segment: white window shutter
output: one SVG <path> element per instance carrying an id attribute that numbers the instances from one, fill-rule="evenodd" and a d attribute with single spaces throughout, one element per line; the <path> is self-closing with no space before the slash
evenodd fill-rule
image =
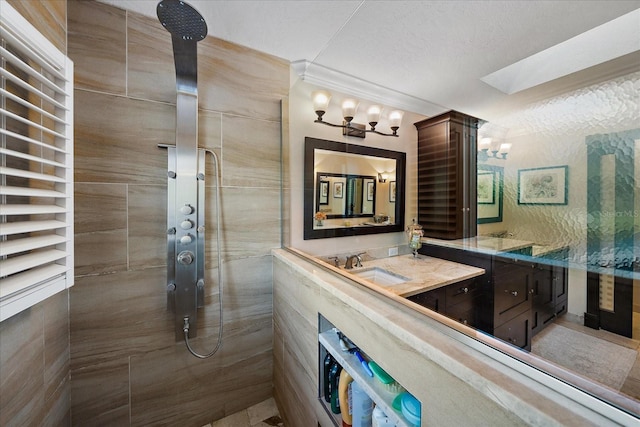
<path id="1" fill-rule="evenodd" d="M 0 231 L 0 322 L 73 285 L 73 63 L 4 0 L 0 0 Z"/>

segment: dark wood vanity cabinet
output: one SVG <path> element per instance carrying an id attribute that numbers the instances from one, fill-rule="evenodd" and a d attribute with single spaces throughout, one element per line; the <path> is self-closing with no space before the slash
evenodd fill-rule
<path id="1" fill-rule="evenodd" d="M 414 296 L 408 299 L 491 334 L 500 339 L 526 350 L 530 350 L 532 337 L 551 323 L 558 316 L 566 312 L 567 308 L 568 285 L 566 265 L 560 261 L 523 257 L 519 254 L 509 255 L 493 255 L 428 244 L 419 249 L 421 254 L 482 268 L 486 271 L 484 275 L 471 279 L 475 286 L 468 297 L 455 294 L 455 288 L 459 290 L 465 286 L 466 281 Z M 452 304 L 459 300 L 461 304 Z"/>
<path id="2" fill-rule="evenodd" d="M 477 327 L 480 308 L 482 302 L 480 298 L 482 294 L 481 285 L 481 281 L 474 279 L 469 279 L 430 291 L 421 293 L 407 298 L 418 304 L 452 318 L 459 322 L 470 326 Z"/>
<path id="3" fill-rule="evenodd" d="M 425 236 L 444 239 L 456 239 L 475 236 L 477 232 L 476 216 L 477 202 L 476 194 L 477 138 L 478 119 L 455 111 L 450 111 L 441 115 L 415 123 L 418 134 L 418 221 L 423 227 Z"/>
<path id="4" fill-rule="evenodd" d="M 488 297 L 488 305 L 493 304 L 493 322 L 492 327 L 494 336 L 524 349 L 531 349 L 531 316 L 533 296 L 532 288 L 533 274 L 532 264 L 520 260 L 500 257 L 494 257 L 493 264 L 493 297 Z"/>

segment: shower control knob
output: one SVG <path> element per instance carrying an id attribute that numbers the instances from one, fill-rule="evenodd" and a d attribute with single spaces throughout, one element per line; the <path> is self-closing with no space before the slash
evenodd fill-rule
<path id="1" fill-rule="evenodd" d="M 194 208 L 190 205 L 188 204 L 183 205 L 185 206 L 180 207 L 179 212 L 184 215 L 189 215 L 193 213 L 194 212 Z"/>
<path id="2" fill-rule="evenodd" d="M 187 265 L 191 264 L 194 260 L 194 255 L 192 252 L 188 251 L 184 251 L 180 253 L 179 252 L 177 259 L 178 263 L 185 265 Z"/>
<path id="3" fill-rule="evenodd" d="M 193 228 L 194 225 L 192 221 L 188 220 L 183 220 L 180 225 L 182 229 L 187 230 Z"/>
<path id="4" fill-rule="evenodd" d="M 190 244 L 192 241 L 193 240 L 191 235 L 188 234 L 183 236 L 180 239 L 180 243 L 185 244 Z"/>

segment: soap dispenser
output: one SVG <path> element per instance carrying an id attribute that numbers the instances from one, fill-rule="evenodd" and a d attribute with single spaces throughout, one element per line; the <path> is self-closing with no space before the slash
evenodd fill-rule
<path id="1" fill-rule="evenodd" d="M 423 231 L 423 227 L 419 224 L 415 222 L 414 218 L 411 225 L 407 228 L 407 232 L 409 236 L 409 246 L 412 250 L 414 257 L 417 257 L 417 252 L 422 246 L 421 239 L 424 233 Z"/>

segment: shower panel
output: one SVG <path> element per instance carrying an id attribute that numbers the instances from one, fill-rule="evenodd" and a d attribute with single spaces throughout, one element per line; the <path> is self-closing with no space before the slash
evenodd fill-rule
<path id="1" fill-rule="evenodd" d="M 167 255 L 167 292 L 168 302 L 175 314 L 176 341 L 184 339 L 190 352 L 198 357 L 203 358 L 213 355 L 220 345 L 222 334 L 222 283 L 220 259 L 220 232 L 217 233 L 218 251 L 218 269 L 220 308 L 220 319 L 218 344 L 211 354 L 203 356 L 193 351 L 188 340 L 196 336 L 198 308 L 204 307 L 205 263 L 205 161 L 207 152 L 212 154 L 215 160 L 218 231 L 220 206 L 219 200 L 218 162 L 214 152 L 198 148 L 197 43 L 207 36 L 207 26 L 201 15 L 185 2 L 176 0 L 163 0 L 157 6 L 158 19 L 167 31 L 171 32 L 176 73 L 176 130 L 175 145 L 159 145 L 168 150 Z"/>

